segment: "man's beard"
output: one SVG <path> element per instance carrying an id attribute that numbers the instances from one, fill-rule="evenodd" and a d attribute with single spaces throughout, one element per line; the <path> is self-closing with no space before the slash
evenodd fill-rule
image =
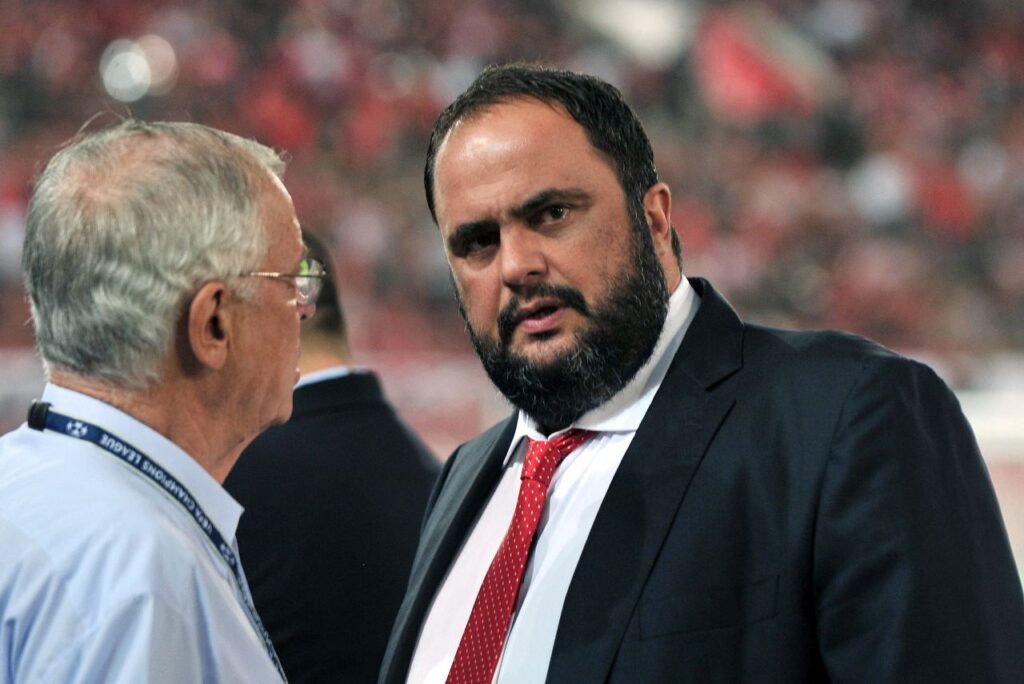
<path id="1" fill-rule="evenodd" d="M 481 337 L 472 329 L 460 298 L 459 306 L 472 342 L 490 379 L 507 399 L 547 430 L 564 428 L 585 413 L 603 404 L 628 384 L 650 357 L 658 340 L 668 309 L 668 293 L 664 275 L 645 221 L 638 230 L 635 218 L 631 238 L 631 264 L 611 283 L 608 295 L 591 310 L 580 292 L 574 288 L 543 283 L 530 290 L 525 297 L 514 295 L 498 316 L 499 341 Z M 549 362 L 537 364 L 510 350 L 509 345 L 517 324 L 515 313 L 525 302 L 539 297 L 556 298 L 588 320 L 588 324 L 575 334 L 576 344 Z"/>

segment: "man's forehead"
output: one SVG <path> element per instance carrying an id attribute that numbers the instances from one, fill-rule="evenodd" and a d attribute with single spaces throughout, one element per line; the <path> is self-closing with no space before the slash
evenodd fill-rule
<path id="1" fill-rule="evenodd" d="M 540 192 L 589 186 L 587 179 L 595 173 L 594 164 L 614 170 L 603 155 L 592 145 L 584 130 L 562 106 L 533 98 L 518 98 L 488 106 L 459 121 L 451 130 L 439 148 L 435 166 L 435 199 L 438 219 L 443 232 L 446 223 L 493 218 L 528 201 Z"/>

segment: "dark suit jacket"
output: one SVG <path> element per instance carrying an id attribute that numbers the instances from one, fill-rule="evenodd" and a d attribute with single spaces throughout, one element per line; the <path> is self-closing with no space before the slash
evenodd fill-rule
<path id="1" fill-rule="evenodd" d="M 786 332 L 743 323 L 707 281 L 693 280 L 702 304 L 599 509 L 562 607 L 547 680 L 554 683 L 801 682 L 1024 682 L 1024 599 L 990 481 L 971 432 L 952 393 L 928 368 L 854 336 L 835 332 Z M 403 682 L 422 621 L 441 580 L 498 479 L 516 422 L 511 418 L 458 449 L 446 465 L 433 494 L 410 583 L 389 644 L 380 682 Z"/>
<path id="2" fill-rule="evenodd" d="M 373 682 L 377 675 L 390 628 L 404 592 L 427 499 L 439 465 L 417 437 L 407 429 L 384 398 L 376 375 L 358 373 L 301 387 L 295 391 L 293 416 L 287 424 L 266 431 L 243 453 L 224 486 L 246 508 L 238 530 L 240 555 L 259 613 L 271 635 L 290 682 Z"/>

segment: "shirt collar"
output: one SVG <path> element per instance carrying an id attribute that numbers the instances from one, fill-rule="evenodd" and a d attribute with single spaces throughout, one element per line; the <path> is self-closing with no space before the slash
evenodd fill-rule
<path id="1" fill-rule="evenodd" d="M 551 435 L 557 435 L 571 428 L 581 428 L 599 432 L 633 432 L 639 427 L 662 382 L 687 330 L 699 307 L 700 299 L 684 275 L 670 297 L 667 315 L 655 347 L 650 357 L 626 386 L 606 402 L 583 415 L 571 425 Z M 518 414 L 517 426 L 505 462 L 506 463 L 523 436 L 538 440 L 550 439 L 540 432 L 535 421 L 520 410 Z"/>
<path id="2" fill-rule="evenodd" d="M 202 509 L 226 540 L 233 541 L 243 508 L 197 461 L 173 442 L 128 414 L 98 399 L 58 385 L 46 384 L 41 400 L 51 404 L 57 412 L 95 424 L 127 443 L 157 463 L 191 493 Z M 142 474 L 135 474 L 146 479 Z"/>
<path id="3" fill-rule="evenodd" d="M 355 368 L 345 365 L 339 365 L 308 373 L 301 376 L 300 380 L 295 384 L 294 389 L 318 382 L 344 377 L 357 371 Z"/>

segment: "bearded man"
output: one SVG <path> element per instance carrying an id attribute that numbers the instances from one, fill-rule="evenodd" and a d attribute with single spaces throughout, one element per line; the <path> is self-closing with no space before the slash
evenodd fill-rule
<path id="1" fill-rule="evenodd" d="M 454 452 L 435 486 L 406 596 L 385 659 L 380 682 L 869 682 L 1015 682 L 1024 679 L 1024 601 L 999 510 L 973 435 L 951 391 L 928 367 L 846 333 L 782 331 L 744 323 L 707 280 L 684 278 L 668 187 L 658 180 L 649 138 L 617 90 L 594 77 L 519 64 L 488 69 L 440 116 L 432 135 L 425 170 L 427 200 L 439 229 L 469 334 L 491 379 L 518 410 L 509 418 Z"/>

